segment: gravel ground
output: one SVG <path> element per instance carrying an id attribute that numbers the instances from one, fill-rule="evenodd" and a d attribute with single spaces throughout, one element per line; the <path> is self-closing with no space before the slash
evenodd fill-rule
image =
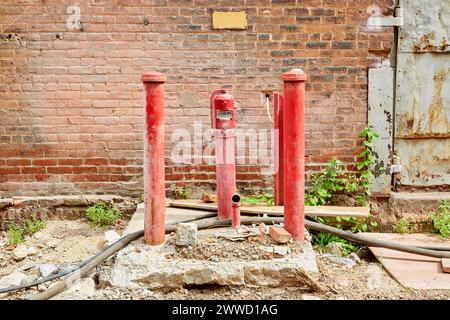
<path id="1" fill-rule="evenodd" d="M 369 252 L 360 260 L 356 257 L 352 259 L 317 253 L 317 261 L 320 272 L 314 278 L 325 287 L 324 293 L 306 292 L 302 288 L 290 287 L 269 288 L 265 287 L 223 287 L 217 286 L 184 288 L 169 292 L 151 291 L 141 285 L 131 289 L 110 287 L 98 280 L 100 273 L 108 273 L 113 263 L 112 258 L 95 270 L 76 288 L 66 292 L 57 298 L 66 299 L 87 299 L 86 291 L 91 299 L 227 299 L 334 299 L 450 299 L 450 291 L 425 290 L 412 290 L 404 288 L 388 275 Z M 14 257 L 14 251 L 7 243 L 7 234 L 0 235 L 0 285 L 5 277 L 19 271 L 27 281 L 38 278 L 40 274 L 39 268 L 43 264 L 52 264 L 60 269 L 77 263 L 93 255 L 104 246 L 104 236 L 105 230 L 93 227 L 82 221 L 48 221 L 45 228 L 25 241 L 22 247 L 33 248 L 27 256 L 18 262 Z M 230 242 L 231 260 L 234 254 L 259 255 L 259 259 L 269 259 L 278 257 L 254 250 L 256 242 L 270 245 L 272 240 L 266 237 L 259 240 L 252 236 L 240 242 Z M 174 253 L 186 258 L 211 260 L 222 258 L 223 254 L 217 253 L 219 249 L 224 251 L 220 245 L 211 239 L 209 245 L 200 245 L 191 250 L 181 249 Z M 1 299 L 22 299 L 45 289 L 48 285 L 41 286 L 21 291 L 6 296 L 0 294 Z M 171 236 L 168 241 L 174 241 Z M 116 232 L 121 233 L 120 227 Z"/>

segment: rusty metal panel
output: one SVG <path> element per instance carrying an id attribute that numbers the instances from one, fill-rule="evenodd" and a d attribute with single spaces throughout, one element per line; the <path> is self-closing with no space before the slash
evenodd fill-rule
<path id="1" fill-rule="evenodd" d="M 399 29 L 399 51 L 397 55 L 396 97 L 395 106 L 395 137 L 394 149 L 403 166 L 398 182 L 401 185 L 422 187 L 439 186 L 450 186 L 450 54 L 447 43 L 450 31 L 450 0 L 404 0 L 400 1 L 404 14 L 404 26 Z"/>
<path id="2" fill-rule="evenodd" d="M 403 165 L 401 175 L 401 184 L 411 186 L 441 186 L 450 184 L 450 139 L 402 139 L 397 141 L 397 153 L 400 158 Z"/>
<path id="3" fill-rule="evenodd" d="M 399 40 L 400 38 L 399 49 L 400 52 L 445 52 L 450 50 L 449 44 L 450 22 L 450 0 L 401 0 L 400 4 L 403 9 L 404 23 L 403 27 L 399 31 Z"/>
<path id="4" fill-rule="evenodd" d="M 393 136 L 393 132 L 394 86 L 394 69 L 390 67 L 382 67 L 384 68 L 369 69 L 368 94 L 368 124 L 379 133 L 380 139 L 375 140 L 373 150 L 377 154 L 378 162 L 373 169 L 374 175 L 374 180 L 371 185 L 372 191 L 380 193 L 389 193 L 390 191 L 392 177 L 390 171 L 390 165 L 392 162 Z"/>
<path id="5" fill-rule="evenodd" d="M 450 54 L 419 54 L 399 53 L 398 58 L 397 83 L 397 97 L 396 110 L 397 114 L 396 123 L 396 138 L 417 138 L 446 137 L 450 138 Z"/>

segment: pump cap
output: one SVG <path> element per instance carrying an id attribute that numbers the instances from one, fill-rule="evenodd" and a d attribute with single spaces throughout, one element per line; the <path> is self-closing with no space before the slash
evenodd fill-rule
<path id="1" fill-rule="evenodd" d="M 146 82 L 165 82 L 166 80 L 166 75 L 162 73 L 156 72 L 145 72 L 147 73 L 143 73 L 141 77 L 141 81 Z"/>
<path id="2" fill-rule="evenodd" d="M 306 81 L 308 77 L 308 75 L 301 69 L 293 69 L 288 72 L 287 72 L 282 75 L 282 79 L 285 81 Z"/>

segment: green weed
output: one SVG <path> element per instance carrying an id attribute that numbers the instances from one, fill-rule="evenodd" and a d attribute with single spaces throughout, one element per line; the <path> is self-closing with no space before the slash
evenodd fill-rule
<path id="1" fill-rule="evenodd" d="M 26 235 L 30 236 L 39 231 L 45 227 L 45 221 L 37 218 L 36 214 L 32 214 L 31 218 L 26 220 L 21 224 L 13 222 L 9 226 L 7 231 L 9 238 L 9 244 L 14 244 L 16 245 L 24 241 Z"/>
<path id="2" fill-rule="evenodd" d="M 393 226 L 394 232 L 402 234 L 408 233 L 410 229 L 410 224 L 408 220 L 404 218 L 402 218 Z"/>
<path id="3" fill-rule="evenodd" d="M 241 203 L 244 205 L 259 205 L 263 204 L 269 206 L 274 206 L 275 201 L 274 198 L 274 194 L 264 193 L 262 194 L 258 194 L 250 196 L 242 197 L 241 198 Z"/>
<path id="4" fill-rule="evenodd" d="M 106 227 L 116 221 L 121 217 L 121 213 L 116 209 L 109 203 L 99 201 L 94 205 L 89 207 L 86 212 L 86 216 L 89 222 L 93 225 L 102 227 Z"/>
<path id="5" fill-rule="evenodd" d="M 185 187 L 177 186 L 175 186 L 174 190 L 175 198 L 177 199 L 184 200 L 189 198 L 190 192 L 189 188 Z"/>
<path id="6" fill-rule="evenodd" d="M 437 213 L 433 213 L 431 214 L 431 218 L 432 218 L 435 231 L 445 238 L 450 238 L 450 201 L 441 201 L 439 205 L 439 212 Z"/>

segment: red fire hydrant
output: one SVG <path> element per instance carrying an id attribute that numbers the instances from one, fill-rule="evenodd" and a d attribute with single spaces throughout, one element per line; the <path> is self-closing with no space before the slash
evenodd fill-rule
<path id="1" fill-rule="evenodd" d="M 145 116 L 144 133 L 144 203 L 145 207 L 144 228 L 144 238 L 147 243 L 153 245 L 164 243 L 165 239 L 164 213 L 166 204 L 165 199 L 165 190 L 164 135 L 164 84 L 166 77 L 164 74 L 155 72 L 143 73 L 141 79 L 143 81 L 145 98 L 144 111 Z"/>
<path id="2" fill-rule="evenodd" d="M 236 191 L 235 144 L 236 131 L 235 126 L 235 114 L 234 99 L 232 95 L 225 90 L 221 89 L 213 92 L 211 96 L 211 125 L 214 130 L 214 135 L 216 143 L 215 154 L 216 152 L 216 174 L 217 188 L 218 216 L 219 220 L 224 220 L 231 219 L 233 215 L 232 198 Z"/>
<path id="3" fill-rule="evenodd" d="M 285 229 L 292 234 L 293 238 L 299 241 L 304 241 L 304 211 L 305 207 L 304 203 L 305 181 L 305 136 L 304 125 L 305 113 L 304 109 L 305 87 L 305 82 L 307 79 L 307 74 L 300 69 L 295 69 L 283 74 L 282 78 L 284 82 L 284 105 L 283 112 L 284 124 L 283 134 L 284 142 L 284 219 Z"/>

